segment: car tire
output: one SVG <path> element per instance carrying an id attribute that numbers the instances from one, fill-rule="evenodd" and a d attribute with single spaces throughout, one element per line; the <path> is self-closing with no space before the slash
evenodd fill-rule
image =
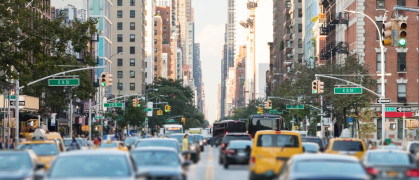
<path id="1" fill-rule="evenodd" d="M 223 162 L 221 156 L 219 158 L 219 164 L 223 164 Z"/>
<path id="2" fill-rule="evenodd" d="M 229 165 L 227 162 L 224 162 L 224 169 L 228 169 Z"/>

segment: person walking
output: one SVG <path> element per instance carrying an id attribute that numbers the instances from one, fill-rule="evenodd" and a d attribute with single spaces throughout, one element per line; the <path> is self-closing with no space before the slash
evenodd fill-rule
<path id="1" fill-rule="evenodd" d="M 69 151 L 74 150 L 80 150 L 80 146 L 76 140 L 76 139 L 73 135 L 72 140 L 72 141 L 69 146 Z"/>
<path id="2" fill-rule="evenodd" d="M 11 138 L 9 144 L 9 149 L 14 149 L 15 147 L 13 138 Z"/>
<path id="3" fill-rule="evenodd" d="M 94 145 L 97 146 L 99 146 L 100 142 L 99 137 L 96 137 L 94 141 Z"/>
<path id="4" fill-rule="evenodd" d="M 182 141 L 182 152 L 184 156 L 185 160 L 189 160 L 189 139 L 188 141 L 189 137 L 188 139 L 189 135 L 187 134 L 185 134 Z"/>

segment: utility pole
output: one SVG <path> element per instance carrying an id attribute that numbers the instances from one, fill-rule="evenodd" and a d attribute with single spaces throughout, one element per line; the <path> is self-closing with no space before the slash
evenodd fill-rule
<path id="1" fill-rule="evenodd" d="M 324 134 L 323 136 L 324 132 L 323 127 L 324 129 L 323 124 L 323 112 L 324 114 L 323 107 L 323 95 L 320 95 L 321 101 L 321 115 L 322 113 L 320 125 L 321 125 L 321 138 L 323 138 Z"/>
<path id="2" fill-rule="evenodd" d="M 72 97 L 71 92 L 69 96 L 70 96 L 69 114 L 69 126 L 70 128 L 69 133 L 70 137 L 73 137 L 72 124 L 73 124 L 72 121 L 72 108 L 73 110 L 72 105 Z"/>
<path id="3" fill-rule="evenodd" d="M 91 101 L 92 103 L 91 97 L 89 100 L 89 117 L 88 121 L 89 129 L 89 135 L 88 139 L 91 140 L 92 133 L 90 132 L 92 132 L 91 123 L 92 123 L 91 114 L 92 108 L 91 110 L 92 105 Z"/>
<path id="4" fill-rule="evenodd" d="M 19 92 L 20 90 L 19 85 L 19 81 L 18 79 L 14 80 L 16 81 L 15 99 L 15 101 L 16 99 L 15 104 L 16 105 L 15 112 L 16 123 L 15 128 L 16 126 L 15 131 L 15 135 L 16 143 L 15 141 L 16 146 L 16 148 L 19 143 Z"/>

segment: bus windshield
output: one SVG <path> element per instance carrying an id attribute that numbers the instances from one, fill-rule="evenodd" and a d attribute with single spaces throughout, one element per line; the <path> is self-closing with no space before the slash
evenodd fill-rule
<path id="1" fill-rule="evenodd" d="M 251 119 L 249 122 L 248 128 L 248 132 L 253 138 L 257 131 L 264 130 L 281 130 L 281 128 L 279 124 L 279 118 L 251 118 Z"/>
<path id="2" fill-rule="evenodd" d="M 172 134 L 179 133 L 183 133 L 183 128 L 181 127 L 169 127 L 165 128 L 165 134 L 166 136 L 170 136 Z"/>
<path id="3" fill-rule="evenodd" d="M 228 122 L 226 128 L 226 132 L 246 132 L 246 129 L 245 122 L 241 121 L 236 121 L 232 122 Z"/>

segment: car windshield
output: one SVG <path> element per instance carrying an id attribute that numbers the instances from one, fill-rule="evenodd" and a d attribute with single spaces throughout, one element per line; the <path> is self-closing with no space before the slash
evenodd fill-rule
<path id="1" fill-rule="evenodd" d="M 408 154 L 399 152 L 370 152 L 367 157 L 367 162 L 371 164 L 382 165 L 411 165 L 412 162 Z"/>
<path id="2" fill-rule="evenodd" d="M 41 143 L 39 144 L 20 144 L 18 147 L 18 149 L 30 149 L 35 152 L 36 155 L 39 156 L 53 156 L 58 154 L 59 152 L 57 144 L 53 143 Z"/>
<path id="3" fill-rule="evenodd" d="M 131 151 L 131 156 L 134 160 L 137 166 L 137 167 L 152 166 L 168 166 L 175 167 L 180 165 L 180 162 L 178 154 L 174 152 L 166 151 L 133 151 L 132 153 Z"/>
<path id="4" fill-rule="evenodd" d="M 128 139 L 127 139 L 124 141 L 126 145 L 130 145 L 135 143 L 135 141 L 139 139 L 135 138 L 130 138 Z"/>
<path id="5" fill-rule="evenodd" d="M 301 141 L 304 142 L 310 142 L 317 143 L 321 149 L 323 146 L 322 140 L 319 138 L 301 138 Z"/>
<path id="6" fill-rule="evenodd" d="M 327 160 L 308 160 L 304 161 L 300 161 L 295 164 L 295 168 L 294 170 L 296 174 L 301 174 L 320 175 L 327 175 L 334 176 L 349 175 L 347 176 L 356 175 L 366 175 L 366 173 L 363 167 L 360 163 L 356 162 L 349 161 Z"/>
<path id="7" fill-rule="evenodd" d="M 58 157 L 51 168 L 49 172 L 49 178 L 75 178 L 110 177 L 129 177 L 132 173 L 129 166 L 128 161 L 125 155 L 87 155 L 79 155 L 75 156 L 68 156 Z"/>
<path id="8" fill-rule="evenodd" d="M 335 141 L 333 144 L 332 150 L 335 151 L 363 151 L 363 147 L 361 142 L 359 141 Z"/>
<path id="9" fill-rule="evenodd" d="M 64 140 L 64 145 L 67 147 L 71 144 L 72 140 L 73 139 L 64 139 L 63 142 Z"/>
<path id="10" fill-rule="evenodd" d="M 32 167 L 31 159 L 30 158 L 28 154 L 24 153 L 0 153 L 0 171 L 16 171 L 24 169 L 31 169 Z"/>
<path id="11" fill-rule="evenodd" d="M 101 143 L 99 147 L 104 148 L 117 148 L 117 143 Z"/>
<path id="12" fill-rule="evenodd" d="M 152 146 L 165 147 L 169 147 L 174 148 L 178 153 L 179 151 L 179 144 L 178 146 L 177 142 L 169 140 L 145 140 L 143 141 L 139 141 L 136 145 L 136 147 L 147 147 Z"/>
<path id="13" fill-rule="evenodd" d="M 305 148 L 305 151 L 312 152 L 317 152 L 318 151 L 318 147 L 317 144 L 313 144 L 303 143 L 303 147 Z"/>
<path id="14" fill-rule="evenodd" d="M 228 143 L 233 140 L 251 140 L 250 136 L 246 134 L 242 134 L 244 135 L 227 135 L 223 138 L 223 142 L 226 143 Z"/>
<path id="15" fill-rule="evenodd" d="M 290 135 L 274 134 L 261 134 L 263 135 L 259 135 L 257 142 L 257 146 L 262 147 L 299 147 L 299 143 L 298 136 L 294 135 Z"/>
<path id="16" fill-rule="evenodd" d="M 229 146 L 228 144 L 228 148 L 237 149 L 244 149 L 248 146 L 252 147 L 252 141 L 230 141 Z"/>
<path id="17" fill-rule="evenodd" d="M 84 144 L 82 140 L 83 139 L 76 139 L 77 143 L 81 146 L 84 146 Z"/>

